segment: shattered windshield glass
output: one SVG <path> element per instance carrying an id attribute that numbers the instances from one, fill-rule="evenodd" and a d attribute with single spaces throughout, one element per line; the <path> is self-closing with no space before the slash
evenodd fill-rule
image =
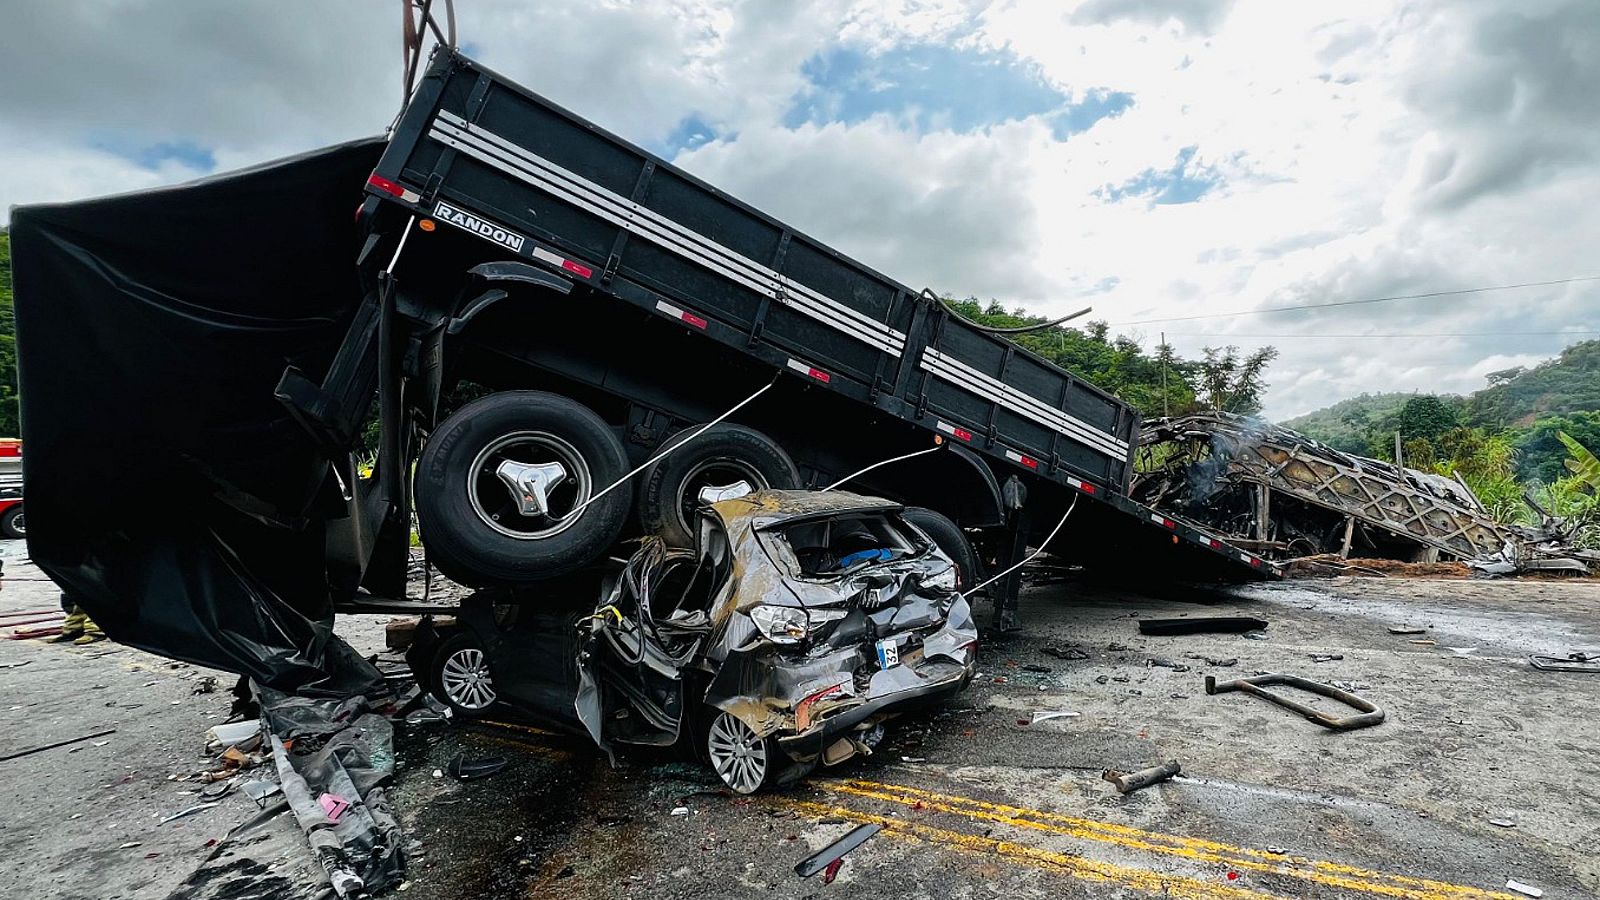
<path id="1" fill-rule="evenodd" d="M 926 543 L 897 517 L 882 513 L 869 513 L 802 522 L 785 527 L 761 532 L 761 538 L 769 553 L 796 577 L 832 578 L 865 563 L 901 559 L 917 555 L 926 549 Z"/>

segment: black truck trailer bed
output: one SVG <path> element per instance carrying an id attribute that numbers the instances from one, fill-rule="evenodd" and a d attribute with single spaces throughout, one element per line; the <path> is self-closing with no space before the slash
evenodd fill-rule
<path id="1" fill-rule="evenodd" d="M 1190 523 L 1151 510 L 1127 498 L 1140 419 L 1133 407 L 1001 337 L 984 332 L 932 300 L 456 53 L 441 50 L 401 116 L 366 190 L 374 200 L 402 206 L 428 230 L 449 229 L 481 239 L 490 257 L 531 262 L 800 378 L 825 391 L 862 403 L 984 455 L 1001 479 L 1014 472 L 1028 485 L 1044 480 L 1096 508 L 1079 516 L 1094 523 L 1083 539 L 1104 544 L 1110 528 L 1120 543 L 1156 549 L 1182 544 L 1189 564 L 1239 577 L 1275 575 L 1275 566 Z M 1035 530 L 1047 530 L 1060 513 L 1041 508 L 1031 517 Z"/>

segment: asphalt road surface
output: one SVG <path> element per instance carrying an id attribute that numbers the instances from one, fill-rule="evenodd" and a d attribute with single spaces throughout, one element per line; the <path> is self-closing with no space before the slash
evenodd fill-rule
<path id="1" fill-rule="evenodd" d="M 1070 583 L 1034 586 L 1024 596 L 1022 636 L 983 646 L 980 680 L 945 708 L 898 722 L 876 755 L 818 773 L 794 790 L 751 798 L 729 796 L 699 764 L 665 755 L 628 757 L 614 768 L 582 742 L 542 733 L 508 714 L 487 723 L 400 728 L 395 803 L 414 845 L 405 898 L 860 896 L 883 897 L 1382 897 L 1439 900 L 1522 897 L 1505 886 L 1510 878 L 1561 899 L 1600 895 L 1600 763 L 1588 725 L 1600 676 L 1537 672 L 1526 655 L 1600 648 L 1600 582 L 1412 580 L 1394 578 L 1291 582 L 1213 594 L 1180 591 L 1159 599 Z M 255 896 L 293 896 L 290 883 L 314 884 L 314 873 L 282 821 L 266 862 L 253 869 L 209 844 L 256 810 L 242 797 L 162 827 L 157 819 L 191 804 L 203 730 L 227 712 L 227 694 L 191 694 L 206 673 L 123 648 L 0 641 L 0 670 L 0 753 L 114 726 L 112 737 L 0 763 L 11 801 L 0 807 L 0 882 L 29 897 L 163 898 L 188 878 L 194 895 L 196 867 L 232 865 L 231 892 L 272 877 L 283 883 Z M 1383 725 L 1336 734 L 1244 693 L 1206 696 L 1203 677 L 1238 678 L 1264 670 L 1346 683 L 1386 709 Z M 1260 640 L 1237 635 L 1140 637 L 1137 617 L 1250 614 L 1271 622 Z M 795 876 L 794 863 L 863 822 L 885 827 L 847 858 L 832 883 Z M 1184 765 L 1180 778 L 1122 797 L 1100 777 L 1105 769 L 1132 770 L 1173 758 Z M 432 773 L 459 752 L 508 757 L 512 765 L 487 781 L 461 782 Z M 0 611 L 46 607 L 49 585 L 32 582 L 12 551 Z M 351 618 L 340 629 L 365 651 L 381 648 L 381 619 Z M 1077 712 L 1034 724 L 1035 712 Z M 1424 628 L 1424 634 L 1392 634 L 1391 626 Z"/>

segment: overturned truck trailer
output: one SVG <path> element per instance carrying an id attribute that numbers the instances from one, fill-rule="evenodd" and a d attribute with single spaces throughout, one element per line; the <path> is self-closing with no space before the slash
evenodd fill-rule
<path id="1" fill-rule="evenodd" d="M 1374 557 L 1423 562 L 1443 560 L 1480 561 L 1491 570 L 1586 568 L 1564 544 L 1560 523 L 1551 520 L 1538 529 L 1496 522 L 1470 488 L 1460 480 L 1338 451 L 1292 430 L 1253 419 L 1219 412 L 1152 421 L 1144 428 L 1133 490 L 1135 498 L 1155 508 L 1188 516 L 1228 536 L 1235 543 L 1278 559 L 1325 554 Z"/>
<path id="2" fill-rule="evenodd" d="M 325 675 L 332 608 L 403 597 L 414 509 L 430 560 L 468 586 L 529 585 L 594 562 L 631 537 L 657 533 L 682 546 L 699 503 L 758 489 L 822 488 L 855 473 L 849 489 L 915 506 L 971 584 L 1019 559 L 1065 522 L 1049 549 L 1075 562 L 1151 577 L 1237 580 L 1274 576 L 1272 564 L 1179 516 L 1155 512 L 1127 495 L 1140 419 L 1127 404 L 806 235 L 449 50 L 438 52 L 388 139 L 347 145 L 179 187 L 65 205 L 18 208 L 12 218 L 32 555 L 119 639 L 292 689 Z M 139 477 L 139 491 L 110 491 L 94 476 L 110 458 Z M 362 477 L 352 455 L 376 421 L 376 477 Z"/>

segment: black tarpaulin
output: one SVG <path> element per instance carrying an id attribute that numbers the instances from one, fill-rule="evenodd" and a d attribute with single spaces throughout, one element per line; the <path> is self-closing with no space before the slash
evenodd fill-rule
<path id="1" fill-rule="evenodd" d="M 376 139 L 350 143 L 177 187 L 67 204 L 16 208 L 11 217 L 30 554 L 114 639 L 175 658 L 235 671 L 282 690 L 358 690 L 375 675 L 332 632 L 321 524 L 306 514 L 328 468 L 274 396 L 274 388 L 289 363 L 317 378 L 325 371 L 359 298 L 355 210 L 384 143 Z"/>

